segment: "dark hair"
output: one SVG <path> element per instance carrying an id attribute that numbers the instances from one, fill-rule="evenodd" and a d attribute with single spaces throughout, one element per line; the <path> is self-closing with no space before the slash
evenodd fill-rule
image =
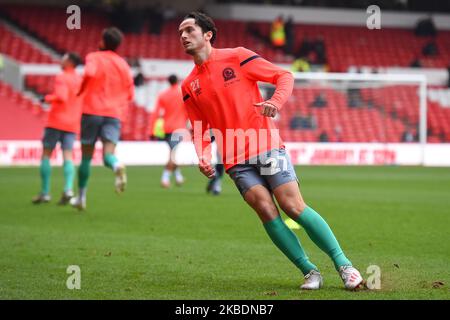
<path id="1" fill-rule="evenodd" d="M 201 28 L 203 33 L 205 33 L 209 31 L 211 31 L 213 35 L 212 36 L 209 43 L 213 44 L 216 38 L 217 33 L 217 29 L 214 22 L 211 17 L 201 12 L 195 11 L 191 12 L 184 17 L 183 21 L 187 19 L 194 19 L 196 24 Z"/>
<path id="2" fill-rule="evenodd" d="M 168 79 L 169 83 L 172 85 L 173 85 L 177 83 L 178 83 L 178 79 L 176 75 L 173 74 L 169 76 Z"/>
<path id="3" fill-rule="evenodd" d="M 122 33 L 118 28 L 114 27 L 110 27 L 103 30 L 102 37 L 104 45 L 104 49 L 114 51 L 118 48 L 121 43 L 123 38 L 123 34 Z"/>
<path id="4" fill-rule="evenodd" d="M 80 56 L 77 53 L 73 52 L 68 52 L 67 54 L 68 58 L 74 66 L 75 67 L 79 66 L 78 65 L 82 64 L 82 60 Z"/>

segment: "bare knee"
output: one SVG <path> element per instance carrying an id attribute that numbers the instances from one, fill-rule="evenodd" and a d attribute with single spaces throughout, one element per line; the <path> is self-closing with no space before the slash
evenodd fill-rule
<path id="1" fill-rule="evenodd" d="M 274 190 L 274 194 L 281 209 L 291 218 L 295 220 L 305 209 L 307 206 L 302 197 L 299 187 L 297 183 L 293 181 L 289 183 L 284 184 L 278 187 Z"/>
<path id="2" fill-rule="evenodd" d="M 258 204 L 256 211 L 260 219 L 264 222 L 270 221 L 277 217 L 279 213 L 274 203 L 270 201 L 263 201 Z"/>
<path id="3" fill-rule="evenodd" d="M 73 157 L 72 150 L 63 150 L 63 157 L 64 161 L 71 160 L 72 160 Z"/>
<path id="4" fill-rule="evenodd" d="M 307 205 L 306 204 L 303 200 L 293 199 L 288 199 L 279 204 L 281 208 L 290 218 L 295 219 L 303 212 Z"/>
<path id="5" fill-rule="evenodd" d="M 109 153 L 114 154 L 115 152 L 116 145 L 113 143 L 109 141 L 104 141 L 103 144 L 103 154 L 107 154 Z"/>
<path id="6" fill-rule="evenodd" d="M 42 158 L 50 158 L 53 152 L 53 149 L 49 149 L 45 148 L 43 149 Z"/>
<path id="7" fill-rule="evenodd" d="M 175 163 L 171 160 L 169 160 L 169 161 L 166 165 L 166 169 L 172 171 L 174 171 L 177 167 Z"/>
<path id="8" fill-rule="evenodd" d="M 278 209 L 273 200 L 272 196 L 269 192 L 264 186 L 260 185 L 256 185 L 251 188 L 244 194 L 244 198 L 248 205 L 250 205 L 256 212 L 263 223 L 270 221 L 277 217 L 279 214 Z"/>

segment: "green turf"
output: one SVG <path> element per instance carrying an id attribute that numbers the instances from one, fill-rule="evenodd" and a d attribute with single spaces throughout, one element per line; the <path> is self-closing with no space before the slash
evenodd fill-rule
<path id="1" fill-rule="evenodd" d="M 254 213 L 246 206 L 229 178 L 225 178 L 224 193 L 219 197 L 207 196 L 204 191 L 206 181 L 194 167 L 185 168 L 186 185 L 165 190 L 159 187 L 160 167 L 130 167 L 128 192 L 121 196 L 114 195 L 112 173 L 104 168 L 94 168 L 90 181 L 87 212 L 80 214 L 68 207 L 58 207 L 56 203 L 62 186 L 62 168 L 53 168 L 53 203 L 33 207 L 30 200 L 39 188 L 38 170 L 34 168 L 0 168 L 0 299 L 307 299 L 449 299 L 450 269 L 450 170 L 441 168 L 367 167 L 297 167 L 304 197 L 331 225 L 348 257 L 365 274 L 367 267 L 374 264 L 381 268 L 381 291 L 346 292 L 328 257 L 315 247 L 302 230 L 295 230 L 313 262 L 319 266 L 325 281 L 323 290 L 313 292 L 301 292 L 298 288 L 302 281 L 300 273 L 272 244 Z M 81 269 L 81 290 L 66 289 L 66 270 L 69 265 L 78 265 Z M 444 282 L 443 286 L 432 288 L 435 281 Z"/>

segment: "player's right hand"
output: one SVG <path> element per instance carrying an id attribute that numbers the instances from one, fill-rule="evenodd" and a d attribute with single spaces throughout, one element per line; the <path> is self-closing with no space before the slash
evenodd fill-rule
<path id="1" fill-rule="evenodd" d="M 211 179 L 215 177 L 215 171 L 213 167 L 211 166 L 210 162 L 208 162 L 204 160 L 200 160 L 199 163 L 199 168 L 200 172 L 206 176 L 207 178 Z"/>
<path id="2" fill-rule="evenodd" d="M 277 107 L 271 103 L 267 101 L 265 101 L 258 103 L 254 103 L 254 106 L 260 108 L 260 114 L 267 117 L 272 117 L 273 119 L 276 115 L 278 111 Z"/>

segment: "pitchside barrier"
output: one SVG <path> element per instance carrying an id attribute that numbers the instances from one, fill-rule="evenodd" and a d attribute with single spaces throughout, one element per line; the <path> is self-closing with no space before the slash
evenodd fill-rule
<path id="1" fill-rule="evenodd" d="M 286 142 L 286 147 L 293 163 L 297 165 L 414 165 L 437 166 L 450 166 L 450 144 L 426 144 L 425 147 L 417 143 L 408 144 L 404 143 L 394 144 L 364 143 L 292 143 Z M 127 165 L 166 165 L 169 155 L 169 148 L 165 142 L 120 142 L 117 151 L 118 158 Z M 40 164 L 41 150 L 41 143 L 37 141 L 0 141 L 0 166 L 36 166 Z M 192 165 L 197 164 L 197 157 L 192 143 L 182 141 L 177 148 L 175 159 L 181 165 Z M 96 150 L 92 164 L 97 165 L 103 165 L 100 141 L 96 146 Z M 62 165 L 62 153 L 58 146 L 51 160 L 54 165 Z M 79 142 L 77 142 L 74 149 L 74 162 L 79 164 L 81 157 L 81 151 Z M 213 162 L 217 161 L 213 148 Z"/>

